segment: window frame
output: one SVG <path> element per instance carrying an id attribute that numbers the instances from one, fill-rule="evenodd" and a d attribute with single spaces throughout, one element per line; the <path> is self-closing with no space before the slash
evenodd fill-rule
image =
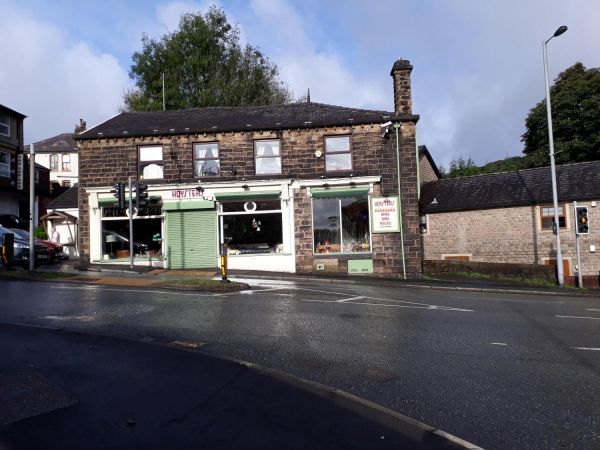
<path id="1" fill-rule="evenodd" d="M 365 197 L 367 202 L 367 207 L 369 216 L 368 220 L 369 238 L 369 250 L 360 252 L 347 252 L 339 251 L 341 252 L 318 253 L 316 251 L 315 241 L 314 212 L 314 200 L 323 200 L 311 198 L 311 228 L 312 250 L 312 255 L 322 257 L 328 256 L 349 255 L 359 256 L 360 255 L 373 255 L 373 240 L 372 217 L 371 196 L 368 194 L 364 196 L 344 197 L 333 197 L 332 199 L 338 200 L 338 211 L 340 219 L 340 226 L 339 230 L 340 234 L 340 250 L 342 250 L 344 244 L 343 240 L 342 219 L 342 209 L 341 200 L 345 198 L 354 198 Z"/>
<path id="2" fill-rule="evenodd" d="M 270 138 L 266 139 L 254 139 L 254 170 L 255 176 L 261 176 L 282 175 L 283 173 L 283 161 L 282 150 L 281 139 L 277 138 Z M 262 159 L 275 158 L 279 158 L 281 162 L 280 167 L 280 173 L 257 173 L 257 165 L 258 167 L 257 160 L 258 158 Z M 257 156 L 257 143 L 262 142 L 267 142 L 270 141 L 277 141 L 279 144 L 279 156 Z"/>
<path id="3" fill-rule="evenodd" d="M 35 184 L 39 184 L 40 180 L 40 174 L 39 170 L 35 170 L 34 173 L 35 174 L 34 177 Z"/>
<path id="4" fill-rule="evenodd" d="M 0 135 L 8 137 L 10 137 L 11 125 L 11 115 L 5 112 L 6 116 L 8 119 L 8 123 L 6 124 L 2 124 L 3 126 L 6 125 L 7 127 L 7 134 L 0 132 Z M 4 113 L 1 111 L 0 110 L 0 114 Z"/>
<path id="5" fill-rule="evenodd" d="M 543 215 L 543 208 L 554 208 L 554 205 L 540 205 L 539 209 L 540 223 L 540 231 L 552 231 L 552 226 L 548 227 L 544 227 L 543 221 L 548 218 L 554 219 L 554 214 L 550 215 Z M 567 211 L 566 204 L 560 204 L 560 202 L 557 206 L 560 210 L 561 206 L 563 210 L 563 215 L 559 214 L 559 230 L 568 230 Z M 564 217 L 564 226 L 560 226 L 560 219 Z M 553 223 L 553 220 L 550 221 Z"/>
<path id="6" fill-rule="evenodd" d="M 59 155 L 57 154 L 51 154 L 50 157 L 50 170 L 53 171 L 59 171 Z M 53 160 L 54 156 L 56 159 L 56 164 L 54 169 L 53 167 Z"/>
<path id="7" fill-rule="evenodd" d="M 193 166 L 192 171 L 193 169 L 194 178 L 198 179 L 205 178 L 213 178 L 222 176 L 221 171 L 221 166 L 220 161 L 221 157 L 220 142 L 218 141 L 213 141 L 209 142 L 194 142 L 192 145 L 192 158 Z M 208 160 L 218 161 L 219 170 L 218 174 L 214 175 L 205 175 L 197 176 L 195 171 L 196 161 L 210 161 Z M 217 158 L 196 158 L 196 145 L 208 145 L 211 144 L 217 144 Z M 164 153 L 163 158 L 164 160 Z"/>
<path id="8" fill-rule="evenodd" d="M 346 172 L 354 170 L 353 159 L 353 139 L 351 134 L 344 134 L 342 135 L 327 135 L 323 136 L 324 142 L 324 156 L 325 172 L 329 173 L 342 172 Z M 332 170 L 328 170 L 327 165 L 327 155 L 350 154 L 350 159 L 351 165 L 349 169 Z M 349 150 L 341 152 L 338 151 L 330 152 L 327 151 L 327 140 L 334 138 L 343 138 L 345 137 L 349 138 Z"/>
<path id="9" fill-rule="evenodd" d="M 10 179 L 11 177 L 11 153 L 3 151 L 0 151 L 0 153 L 3 153 L 7 155 L 8 157 L 8 162 L 6 165 L 8 166 L 7 170 L 7 174 L 6 176 L 2 175 L 0 175 L 0 178 L 6 178 Z M 6 164 L 2 163 L 3 166 Z"/>
<path id="10" fill-rule="evenodd" d="M 165 180 L 164 174 L 165 166 L 165 161 L 164 146 L 159 144 L 160 145 L 139 145 L 137 148 L 137 166 L 138 180 L 149 181 L 160 181 Z M 140 157 L 141 149 L 148 148 L 152 147 L 160 147 L 161 151 L 162 159 L 160 160 L 153 160 L 143 161 L 143 163 L 147 165 L 160 163 L 163 168 L 163 178 L 144 178 L 141 176 L 140 169 L 141 162 Z"/>
<path id="11" fill-rule="evenodd" d="M 71 171 L 71 167 L 70 154 L 66 153 L 68 154 L 63 154 L 62 157 L 61 165 L 62 171 Z M 65 164 L 69 165 L 67 169 L 65 169 Z M 67 159 L 69 160 L 65 162 L 65 157 L 69 158 Z"/>

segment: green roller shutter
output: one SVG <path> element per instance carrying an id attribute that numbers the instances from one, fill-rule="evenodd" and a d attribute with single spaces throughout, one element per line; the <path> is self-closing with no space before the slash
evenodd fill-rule
<path id="1" fill-rule="evenodd" d="M 185 210 L 179 211 L 167 212 L 167 237 L 168 265 L 170 269 L 209 268 L 215 268 L 217 264 L 217 242 L 216 215 L 214 210 Z"/>
<path id="2" fill-rule="evenodd" d="M 362 186 L 358 187 L 337 188 L 325 189 L 311 189 L 311 198 L 332 198 L 362 196 L 366 196 L 369 192 L 370 189 L 369 186 Z"/>

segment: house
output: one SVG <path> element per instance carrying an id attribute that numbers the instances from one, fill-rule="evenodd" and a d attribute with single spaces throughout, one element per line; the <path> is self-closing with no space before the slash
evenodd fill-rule
<path id="1" fill-rule="evenodd" d="M 79 152 L 79 245 L 80 257 L 98 265 L 106 262 L 129 263 L 129 222 L 126 210 L 117 208 L 111 189 L 117 182 L 140 181 L 147 185 L 150 203 L 134 212 L 133 225 L 135 263 L 170 268 L 215 268 L 219 263 L 220 244 L 228 244 L 229 268 L 306 273 L 373 273 L 378 276 L 421 275 L 418 197 L 418 157 L 414 130 L 419 117 L 412 112 L 410 61 L 397 60 L 390 73 L 394 92 L 394 111 L 375 111 L 313 103 L 248 107 L 192 109 L 121 114 L 74 136 Z"/>
<path id="2" fill-rule="evenodd" d="M 18 161 L 23 158 L 23 138 L 23 121 L 26 116 L 0 104 L 0 214 L 13 214 L 20 217 L 27 218 L 29 214 L 27 209 L 23 210 L 19 209 L 19 203 L 27 198 L 21 189 L 18 189 Z"/>
<path id="3" fill-rule="evenodd" d="M 47 205 L 53 200 L 50 183 L 50 170 L 42 165 L 35 162 L 35 188 L 35 195 L 34 222 L 36 226 L 39 224 L 40 217 L 46 214 Z M 19 206 L 21 211 L 27 211 L 27 216 L 29 211 L 29 196 L 28 196 L 30 185 L 29 177 L 30 173 L 29 165 L 30 161 L 28 158 L 24 158 L 25 166 L 23 177 L 24 181 L 24 188 L 25 198 L 21 201 Z"/>
<path id="4" fill-rule="evenodd" d="M 72 137 L 72 133 L 64 133 L 35 143 L 36 162 L 50 169 L 50 184 L 57 183 L 62 187 L 68 188 L 78 183 L 78 162 L 77 145 Z M 80 125 L 75 128 L 79 129 L 85 129 L 85 122 L 80 119 Z M 29 153 L 29 146 L 25 146 L 25 153 Z"/>
<path id="5" fill-rule="evenodd" d="M 519 263 L 556 265 L 556 240 L 552 230 L 554 215 L 550 167 L 539 168 L 432 181 L 424 183 L 421 187 L 420 200 L 422 219 L 423 260 L 453 260 L 498 263 Z M 560 234 L 565 276 L 575 276 L 577 260 L 573 202 L 577 202 L 577 206 L 588 206 L 590 234 L 580 235 L 582 275 L 597 277 L 600 271 L 600 257 L 595 249 L 600 243 L 600 161 L 556 166 Z"/>
<path id="6" fill-rule="evenodd" d="M 69 259 L 73 259 L 78 258 L 78 220 L 79 214 L 78 203 L 78 186 L 74 185 L 57 198 L 47 205 L 48 213 L 41 217 L 41 220 L 48 236 L 51 236 L 51 230 L 55 229 L 59 232 L 60 238 L 60 243 L 64 249 L 64 254 L 69 256 Z"/>

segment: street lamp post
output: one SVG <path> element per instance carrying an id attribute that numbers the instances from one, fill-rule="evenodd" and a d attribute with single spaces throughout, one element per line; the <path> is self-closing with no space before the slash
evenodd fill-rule
<path id="1" fill-rule="evenodd" d="M 557 190 L 555 165 L 554 150 L 550 96 L 547 53 L 547 44 L 553 37 L 557 37 L 567 31 L 567 26 L 560 26 L 551 38 L 543 42 L 543 54 L 545 75 L 546 97 L 548 122 L 549 140 L 553 195 L 554 217 L 554 223 L 556 238 L 557 262 L 558 283 L 560 287 L 564 285 L 564 277 L 563 260 L 561 251 L 560 232 L 560 228 L 558 208 Z"/>

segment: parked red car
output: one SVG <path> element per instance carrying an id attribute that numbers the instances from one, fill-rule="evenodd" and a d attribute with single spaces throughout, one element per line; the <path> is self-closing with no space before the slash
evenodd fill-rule
<path id="1" fill-rule="evenodd" d="M 60 260 L 64 258 L 62 245 L 52 242 L 48 240 L 35 239 L 35 242 L 42 244 L 49 248 L 49 262 L 54 262 Z M 11 231 L 20 237 L 26 240 L 29 240 L 30 236 L 29 232 L 27 231 L 15 228 L 7 228 Z"/>

